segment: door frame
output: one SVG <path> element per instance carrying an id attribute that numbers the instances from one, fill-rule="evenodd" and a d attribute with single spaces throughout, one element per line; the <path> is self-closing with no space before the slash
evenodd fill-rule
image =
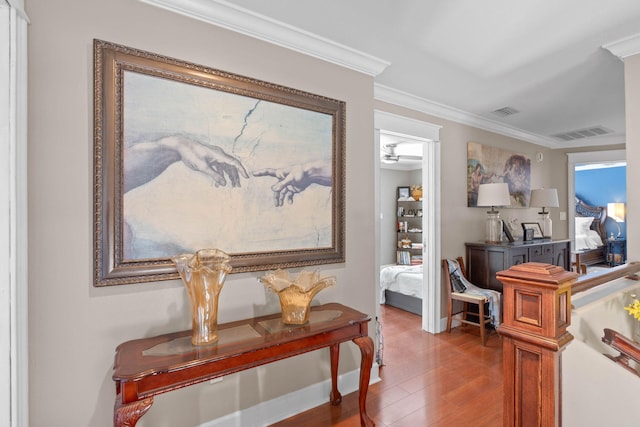
<path id="1" fill-rule="evenodd" d="M 0 360 L 0 425 L 15 427 L 29 425 L 28 376 L 28 259 L 27 166 L 27 33 L 28 19 L 24 11 L 24 2 L 20 0 L 0 0 L 0 83 L 0 140 L 5 141 L 0 147 L 0 240 L 6 244 L 0 246 L 0 311 L 2 315 L 0 335 L 0 348 L 4 349 Z"/>
<path id="2" fill-rule="evenodd" d="M 441 246 L 440 219 L 440 158 L 441 154 L 439 134 L 441 126 L 377 110 L 374 111 L 375 145 L 374 149 L 375 161 L 375 173 L 374 184 L 376 189 L 375 194 L 375 238 L 377 242 L 375 246 L 376 288 L 376 314 L 379 318 L 379 274 L 381 262 L 380 257 L 381 209 L 380 190 L 380 131 L 387 131 L 405 135 L 423 141 L 422 181 L 423 185 L 423 238 L 424 242 L 423 259 L 423 272 L 422 329 L 431 333 L 437 333 L 442 331 L 441 312 L 441 302 L 440 270 Z"/>
<path id="3" fill-rule="evenodd" d="M 605 151 L 579 152 L 575 153 L 567 153 L 568 161 L 567 182 L 569 233 L 569 238 L 571 241 L 572 250 L 575 250 L 575 165 L 584 164 L 622 162 L 626 162 L 626 150 L 607 150 Z"/>

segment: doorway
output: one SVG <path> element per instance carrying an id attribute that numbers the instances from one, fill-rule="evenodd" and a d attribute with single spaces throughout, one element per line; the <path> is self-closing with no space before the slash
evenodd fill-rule
<path id="1" fill-rule="evenodd" d="M 575 208 L 576 186 L 576 168 L 587 166 L 601 165 L 606 166 L 626 164 L 626 150 L 610 150 L 608 151 L 582 152 L 578 153 L 568 153 L 568 189 L 569 235 L 574 251 L 575 233 Z M 618 200 L 606 200 L 613 202 Z"/>
<path id="2" fill-rule="evenodd" d="M 375 134 L 375 198 L 376 216 L 375 220 L 376 228 L 375 232 L 376 246 L 375 250 L 376 284 L 376 313 L 379 318 L 379 273 L 382 262 L 381 257 L 382 198 L 380 193 L 381 189 L 381 171 L 379 155 L 381 133 L 390 133 L 421 142 L 422 146 L 423 224 L 423 287 L 422 310 L 422 329 L 428 332 L 437 333 L 442 330 L 440 296 L 440 270 L 439 265 L 441 240 L 440 229 L 437 225 L 440 221 L 440 147 L 439 136 L 440 126 L 376 110 L 374 114 Z"/>

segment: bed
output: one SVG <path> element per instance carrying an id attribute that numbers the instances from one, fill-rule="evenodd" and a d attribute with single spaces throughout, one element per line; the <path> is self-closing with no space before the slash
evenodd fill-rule
<path id="1" fill-rule="evenodd" d="M 585 266 L 606 263 L 606 247 L 604 243 L 607 238 L 605 224 L 607 217 L 607 208 L 603 206 L 592 206 L 587 204 L 583 201 L 576 197 L 575 202 L 575 230 L 574 251 L 580 252 L 580 263 Z"/>
<path id="2" fill-rule="evenodd" d="M 389 265 L 381 268 L 380 277 L 380 302 L 418 315 L 422 315 L 422 301 L 423 265 Z"/>

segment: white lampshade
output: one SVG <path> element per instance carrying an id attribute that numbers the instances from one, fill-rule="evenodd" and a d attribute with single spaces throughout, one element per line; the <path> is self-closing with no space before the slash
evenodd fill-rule
<path id="1" fill-rule="evenodd" d="M 531 207 L 543 207 L 543 213 L 546 207 L 558 207 L 559 205 L 558 197 L 557 193 L 557 189 L 553 188 L 546 189 L 535 189 L 531 191 L 530 204 Z"/>
<path id="2" fill-rule="evenodd" d="M 477 206 L 491 207 L 498 206 L 509 206 L 511 201 L 507 183 L 491 183 L 487 184 L 480 184 L 478 192 Z"/>
<path id="3" fill-rule="evenodd" d="M 625 222 L 625 204 L 620 202 L 616 202 L 612 203 L 607 203 L 607 215 L 615 221 L 618 222 Z"/>

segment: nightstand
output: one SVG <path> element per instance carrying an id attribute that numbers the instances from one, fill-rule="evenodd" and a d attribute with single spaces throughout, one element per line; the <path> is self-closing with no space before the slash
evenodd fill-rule
<path id="1" fill-rule="evenodd" d="M 620 265 L 625 263 L 626 257 L 626 239 L 618 239 L 614 240 L 607 240 L 607 247 L 606 256 L 607 264 L 612 267 Z"/>

